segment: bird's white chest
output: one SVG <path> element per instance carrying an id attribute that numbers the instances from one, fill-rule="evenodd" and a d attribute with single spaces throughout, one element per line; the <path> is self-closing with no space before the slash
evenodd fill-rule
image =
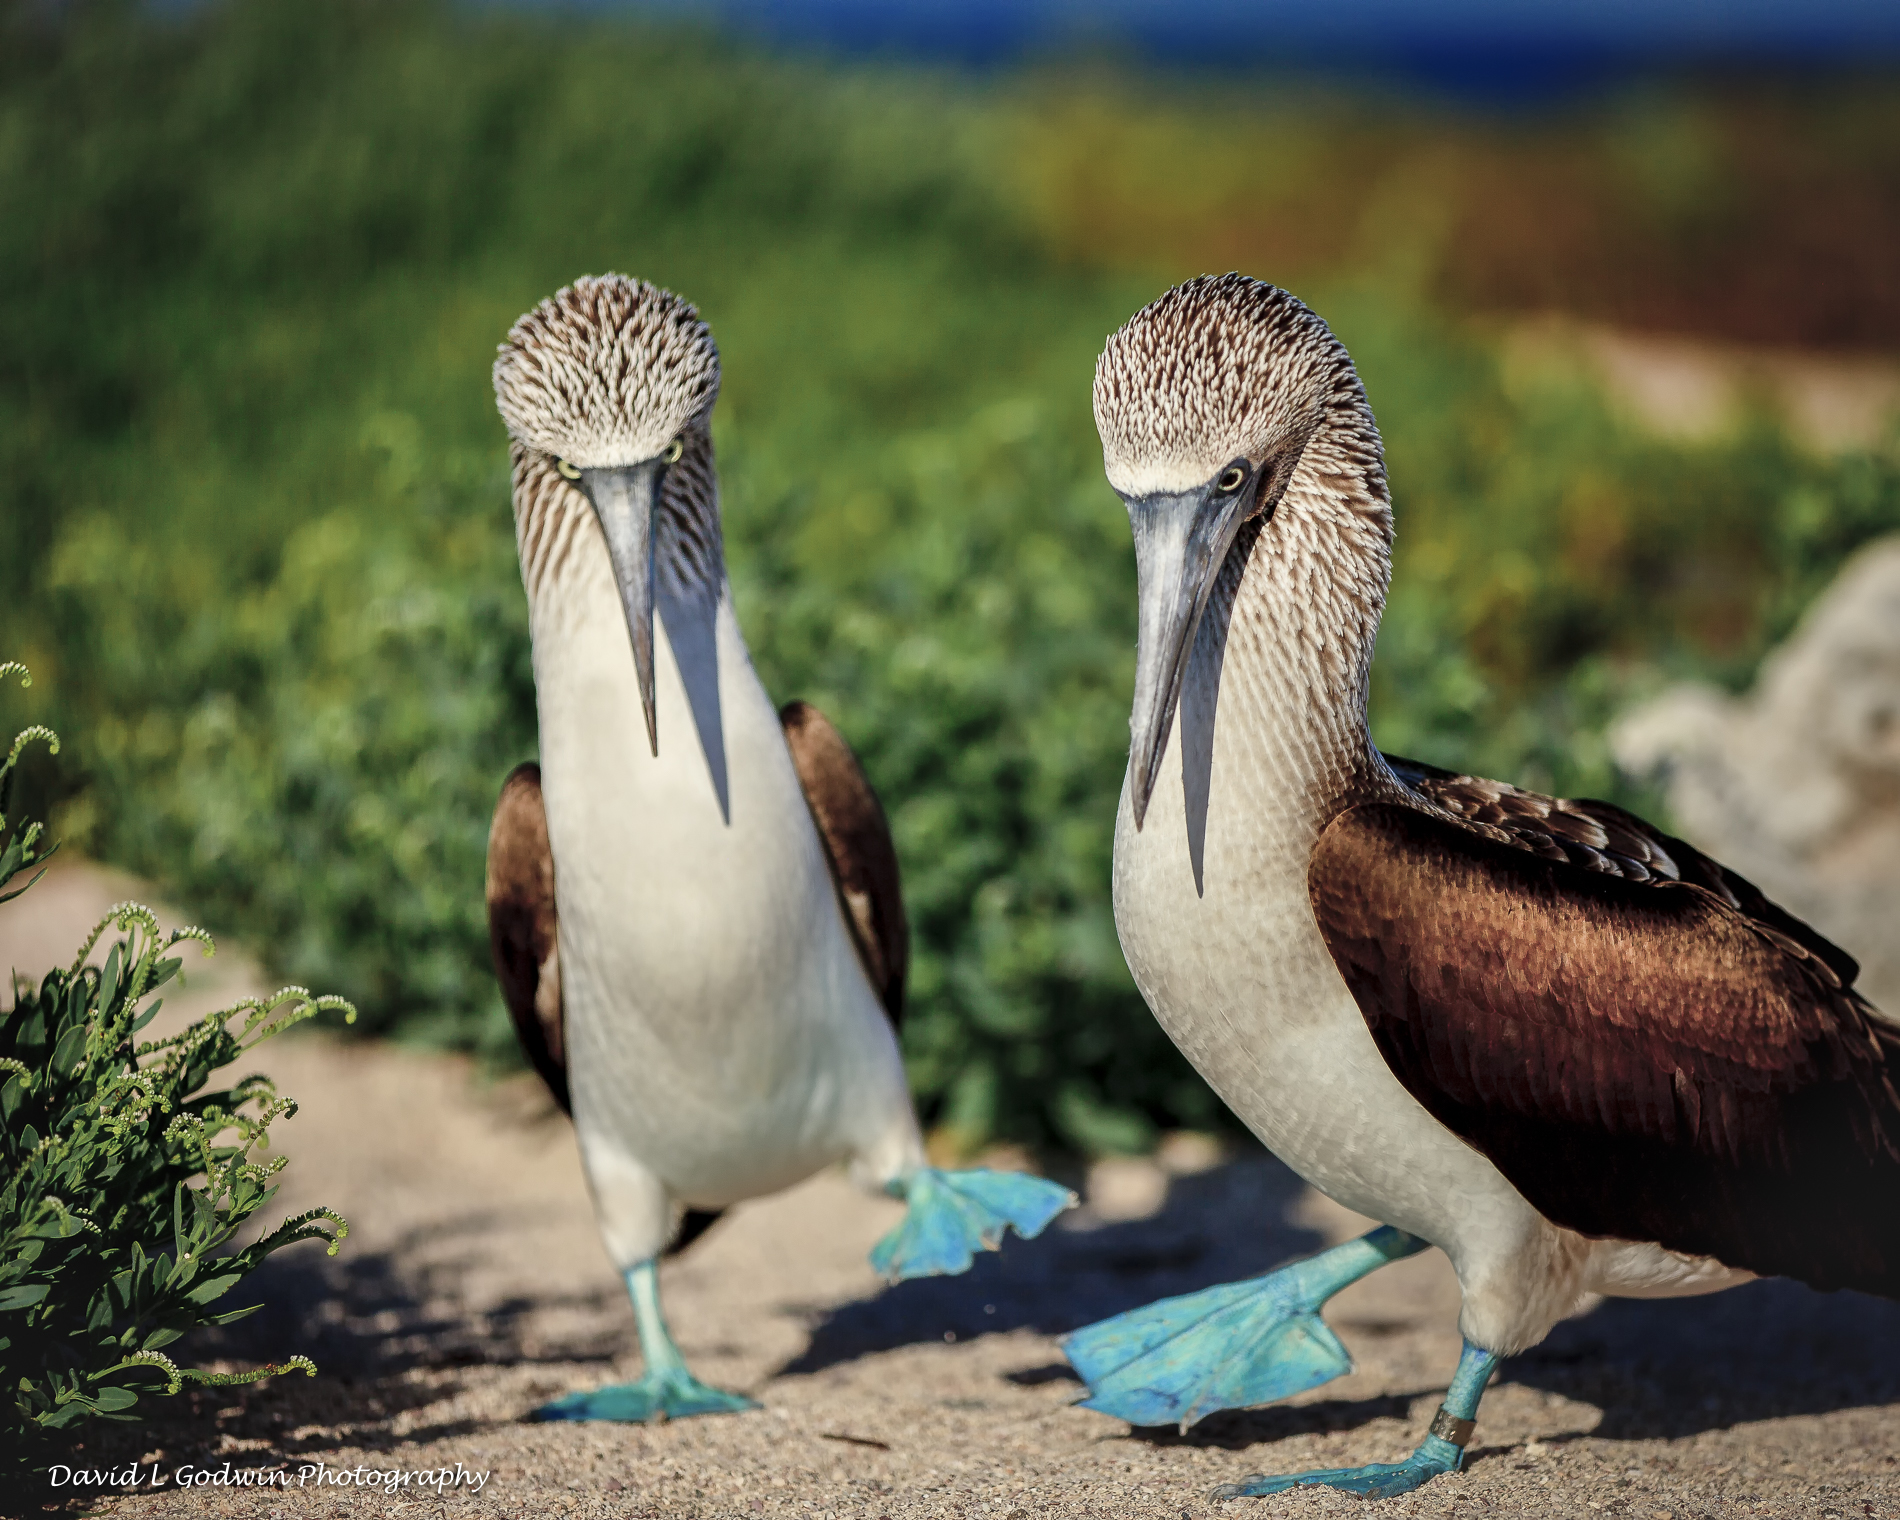
<path id="1" fill-rule="evenodd" d="M 1293 672 L 1277 672 L 1256 631 L 1236 620 L 1223 647 L 1216 618 L 1209 617 L 1196 644 L 1180 709 L 1143 827 L 1137 831 L 1125 789 L 1118 818 L 1114 857 L 1114 906 L 1121 943 L 1138 986 L 1164 1028 L 1243 1122 L 1306 1180 L 1349 1207 L 1448 1245 L 1466 1229 L 1513 1229 L 1491 1206 L 1515 1216 L 1525 1206 L 1493 1166 L 1425 1113 L 1387 1068 L 1320 935 L 1308 896 L 1307 869 L 1322 817 L 1312 799 L 1337 751 L 1337 740 L 1298 721 L 1303 698 Z"/>
<path id="2" fill-rule="evenodd" d="M 687 607 L 663 597 L 654 632 L 658 756 L 649 749 L 627 630 L 603 553 L 534 607 L 533 632 L 544 790 L 555 868 L 564 1009 L 577 1124 L 609 1131 L 679 1196 L 710 1204 L 774 1190 L 847 1153 L 909 1105 L 892 1031 L 863 974 L 773 706 L 753 670 L 728 599 Z"/>

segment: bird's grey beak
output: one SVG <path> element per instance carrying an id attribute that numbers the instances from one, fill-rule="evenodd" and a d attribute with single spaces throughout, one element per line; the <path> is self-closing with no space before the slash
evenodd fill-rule
<path id="1" fill-rule="evenodd" d="M 579 483 L 594 508 L 604 532 L 629 631 L 651 750 L 657 756 L 653 621 L 653 520 L 666 470 L 663 460 L 653 459 L 632 466 L 582 470 Z"/>
<path id="2" fill-rule="evenodd" d="M 1212 483 L 1181 493 L 1126 497 L 1138 566 L 1138 655 L 1131 721 L 1130 777 L 1136 829 L 1142 826 L 1178 706 L 1191 649 L 1211 591 L 1252 498 L 1251 479 L 1238 490 L 1219 492 Z"/>

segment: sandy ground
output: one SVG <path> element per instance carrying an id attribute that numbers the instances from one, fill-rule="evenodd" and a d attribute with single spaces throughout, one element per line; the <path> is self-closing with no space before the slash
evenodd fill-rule
<path id="1" fill-rule="evenodd" d="M 1260 1152 L 1225 1156 L 1182 1136 L 1156 1161 L 1107 1162 L 1083 1179 L 1090 1201 L 1036 1242 L 1013 1241 L 966 1276 L 880 1288 L 863 1259 L 898 1207 L 859 1195 L 836 1173 L 736 1210 L 661 1274 L 675 1333 L 700 1375 L 758 1399 L 759 1412 L 646 1427 L 528 1424 L 525 1414 L 559 1392 L 637 1375 L 630 1311 L 596 1241 L 569 1127 L 526 1080 L 484 1086 L 461 1061 L 395 1048 L 288 1036 L 257 1062 L 303 1105 L 278 1138 L 290 1158 L 280 1207 L 337 1206 L 352 1226 L 336 1258 L 307 1245 L 281 1254 L 248 1292 L 266 1306 L 202 1357 L 315 1356 L 322 1374 L 179 1397 L 154 1426 L 95 1428 L 73 1462 L 87 1468 L 141 1462 L 139 1491 L 97 1490 L 78 1507 L 128 1520 L 173 1516 L 617 1516 L 975 1517 L 1086 1516 L 1195 1520 L 1210 1514 L 1358 1515 L 1361 1501 L 1319 1491 L 1228 1507 L 1207 1501 L 1209 1488 L 1247 1473 L 1400 1458 L 1428 1421 L 1458 1352 L 1456 1282 L 1437 1252 L 1387 1269 L 1338 1297 L 1327 1312 L 1359 1363 L 1351 1375 L 1282 1407 L 1214 1416 L 1185 1436 L 1085 1412 L 1054 1340 L 1064 1330 L 1156 1298 L 1257 1272 L 1363 1228 Z M 1703 1301 L 1608 1304 L 1507 1365 L 1485 1400 L 1467 1471 L 1381 1508 L 1405 1516 L 1900 1516 L 1900 1305 L 1769 1282 Z M 130 885 L 71 867 L 0 913 L 0 963 L 33 968 L 70 953 L 85 925 Z M 230 997 L 255 975 L 228 953 L 190 982 L 193 1004 Z M 177 1487 L 180 1467 L 225 1473 L 283 1471 L 298 1488 Z M 387 1472 L 455 1471 L 487 1475 L 479 1491 L 375 1487 Z M 7 1499 L 26 1514 L 76 1495 L 45 1488 Z"/>

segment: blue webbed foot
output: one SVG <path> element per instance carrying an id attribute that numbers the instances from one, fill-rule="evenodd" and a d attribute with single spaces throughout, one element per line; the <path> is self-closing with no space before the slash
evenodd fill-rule
<path id="1" fill-rule="evenodd" d="M 1220 1485 L 1211 1491 L 1209 1497 L 1216 1500 L 1268 1496 L 1302 1486 L 1322 1486 L 1344 1490 L 1366 1498 L 1389 1498 L 1414 1491 L 1433 1478 L 1458 1469 L 1463 1455 L 1459 1446 L 1429 1435 L 1419 1449 L 1403 1462 L 1370 1465 L 1354 1469 L 1322 1469 L 1287 1476 L 1250 1475 L 1236 1483 Z"/>
<path id="2" fill-rule="evenodd" d="M 604 1421 L 630 1423 L 652 1423 L 691 1416 L 740 1412 L 760 1407 L 749 1398 L 704 1384 L 690 1372 L 666 1325 L 660 1305 L 656 1264 L 648 1259 L 624 1271 L 647 1371 L 639 1380 L 566 1395 L 535 1410 L 530 1418 L 540 1421 Z"/>
<path id="3" fill-rule="evenodd" d="M 1073 1332 L 1060 1345 L 1091 1393 L 1081 1405 L 1141 1425 L 1178 1424 L 1184 1428 L 1215 1410 L 1253 1406 L 1292 1396 L 1351 1370 L 1351 1358 L 1315 1310 L 1284 1293 L 1270 1278 L 1225 1285 L 1162 1301 Z"/>
<path id="4" fill-rule="evenodd" d="M 760 1407 L 746 1396 L 711 1387 L 682 1369 L 660 1373 L 650 1372 L 637 1381 L 566 1395 L 535 1410 L 532 1417 L 538 1421 L 605 1421 L 629 1423 L 654 1423 L 697 1415 L 742 1412 Z"/>
<path id="5" fill-rule="evenodd" d="M 1142 1425 L 1177 1424 L 1183 1429 L 1215 1410 L 1252 1407 L 1292 1396 L 1351 1370 L 1351 1357 L 1317 1312 L 1330 1295 L 1380 1265 L 1423 1248 L 1424 1242 L 1384 1226 L 1361 1238 L 1260 1277 L 1160 1301 L 1075 1331 L 1061 1342 L 1063 1351 L 1091 1392 L 1081 1405 Z"/>
<path id="6" fill-rule="evenodd" d="M 1217 1500 L 1269 1496 L 1307 1485 L 1340 1489 L 1365 1498 L 1388 1498 L 1410 1493 L 1436 1477 L 1460 1469 L 1483 1391 L 1500 1358 L 1467 1342 L 1445 1399 L 1418 1448 L 1404 1462 L 1347 1469 L 1324 1469 L 1279 1476 L 1254 1475 L 1214 1488 L 1208 1497 Z"/>
<path id="7" fill-rule="evenodd" d="M 1074 1193 L 1056 1183 L 1027 1174 L 980 1169 L 952 1171 L 920 1167 L 891 1186 L 908 1202 L 905 1217 L 870 1252 L 871 1266 L 890 1283 L 926 1275 L 954 1275 L 968 1270 L 978 1250 L 997 1250 L 1008 1227 L 1024 1238 L 1035 1238 L 1058 1213 L 1077 1202 Z"/>

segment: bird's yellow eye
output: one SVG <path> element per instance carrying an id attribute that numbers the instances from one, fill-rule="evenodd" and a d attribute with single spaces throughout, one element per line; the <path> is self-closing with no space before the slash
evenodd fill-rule
<path id="1" fill-rule="evenodd" d="M 563 477 L 569 480 L 579 480 L 581 476 L 581 470 L 564 459 L 556 459 L 555 463 L 558 473 Z"/>
<path id="2" fill-rule="evenodd" d="M 1241 465 L 1231 465 L 1221 473 L 1216 483 L 1217 490 L 1223 493 L 1230 493 L 1239 489 L 1247 477 L 1247 472 Z"/>
<path id="3" fill-rule="evenodd" d="M 677 438 L 668 446 L 663 455 L 664 462 L 670 465 L 678 462 L 683 455 L 684 449 L 683 438 Z"/>

